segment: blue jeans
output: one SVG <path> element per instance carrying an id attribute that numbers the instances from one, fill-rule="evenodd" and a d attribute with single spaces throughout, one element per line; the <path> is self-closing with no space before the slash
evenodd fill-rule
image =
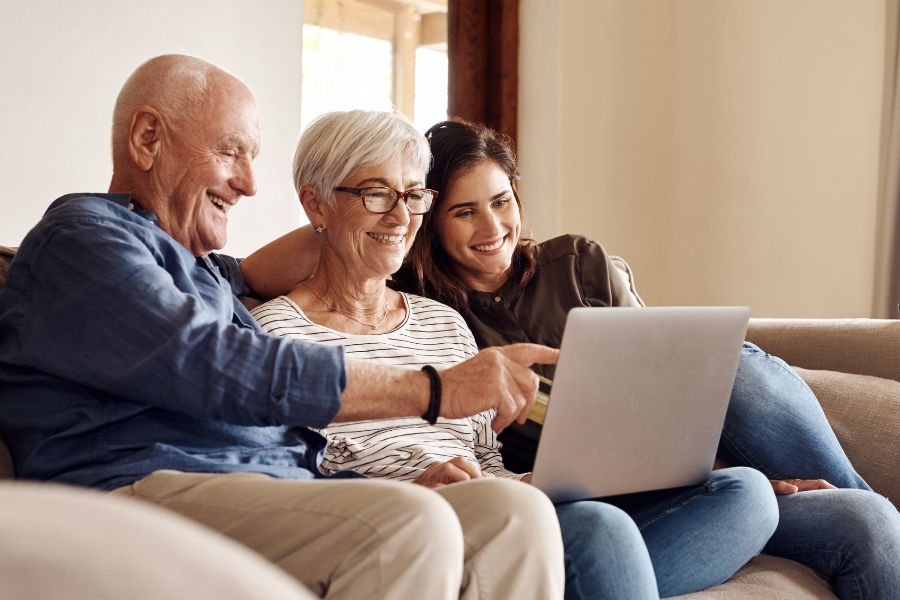
<path id="1" fill-rule="evenodd" d="M 803 380 L 783 361 L 764 352 L 753 344 L 744 344 L 720 445 L 720 455 L 728 462 L 757 469 L 772 479 L 798 478 L 826 480 L 842 489 L 803 492 L 778 498 L 780 513 L 779 525 L 764 552 L 800 561 L 830 578 L 840 598 L 900 598 L 900 515 L 888 501 L 874 492 L 853 467 L 832 430 L 816 397 Z"/>
<path id="2" fill-rule="evenodd" d="M 874 492 L 863 490 L 839 489 L 835 490 L 814 490 L 778 497 L 780 519 L 778 527 L 763 551 L 803 563 L 830 578 L 836 593 L 842 600 L 900 600 L 900 515 L 888 500 Z"/>
<path id="3" fill-rule="evenodd" d="M 742 351 L 722 434 L 719 450 L 720 456 L 731 464 L 749 466 L 761 471 L 771 479 L 799 478 L 804 479 L 825 479 L 840 488 L 872 489 L 854 469 L 831 428 L 818 400 L 802 378 L 782 360 L 768 354 L 749 342 L 745 342 Z"/>
<path id="4" fill-rule="evenodd" d="M 581 501 L 557 505 L 565 552 L 566 578 L 566 600 L 592 598 L 641 600 L 690 593 L 725 581 L 763 548 L 776 526 L 778 508 L 770 485 L 763 475 L 752 469 L 737 467 L 714 471 L 707 483 L 696 486 L 621 496 L 607 499 Z"/>

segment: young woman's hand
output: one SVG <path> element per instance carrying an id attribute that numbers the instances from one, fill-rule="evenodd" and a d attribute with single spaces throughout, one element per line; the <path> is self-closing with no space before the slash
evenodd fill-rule
<path id="1" fill-rule="evenodd" d="M 480 467 L 467 459 L 461 457 L 457 457 L 445 462 L 434 463 L 425 470 L 412 482 L 430 488 L 435 488 L 454 483 L 483 477 Z"/>
<path id="2" fill-rule="evenodd" d="M 808 480 L 802 479 L 787 479 L 783 480 L 769 480 L 776 495 L 788 495 L 803 491 L 822 489 L 836 489 L 836 487 L 823 479 Z M 714 469 L 728 468 L 729 465 L 717 456 L 714 462 Z"/>
<path id="3" fill-rule="evenodd" d="M 835 489 L 837 487 L 822 479 L 811 480 L 797 479 L 787 479 L 785 480 L 770 480 L 776 495 L 788 495 L 803 491 L 822 489 Z"/>

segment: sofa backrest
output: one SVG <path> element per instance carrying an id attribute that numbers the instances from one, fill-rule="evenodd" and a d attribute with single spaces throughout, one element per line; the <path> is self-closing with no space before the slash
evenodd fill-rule
<path id="1" fill-rule="evenodd" d="M 0 479 L 6 479 L 14 477 L 13 463 L 9 452 L 1 436 L 0 438 Z M 0 246 L 0 291 L 4 287 L 6 278 L 9 268 L 9 264 L 15 254 L 15 249 L 3 246 Z"/>

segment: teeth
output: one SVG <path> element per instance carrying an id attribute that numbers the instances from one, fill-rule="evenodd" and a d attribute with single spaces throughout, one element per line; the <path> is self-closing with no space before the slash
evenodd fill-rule
<path id="1" fill-rule="evenodd" d="M 224 208 L 225 207 L 225 203 L 223 199 L 217 196 L 210 194 L 208 194 L 209 197 L 216 206 L 220 208 Z"/>
<path id="2" fill-rule="evenodd" d="M 375 240 L 385 244 L 398 244 L 402 243 L 405 239 L 406 235 L 394 235 L 380 234 L 369 232 L 367 232 L 367 235 Z"/>
<path id="3" fill-rule="evenodd" d="M 506 238 L 501 238 L 494 243 L 489 245 L 476 245 L 472 247 L 478 251 L 490 251 L 495 250 L 501 247 L 505 239 Z"/>

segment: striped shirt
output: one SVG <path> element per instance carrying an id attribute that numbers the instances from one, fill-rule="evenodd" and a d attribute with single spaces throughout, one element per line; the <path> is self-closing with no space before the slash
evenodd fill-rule
<path id="1" fill-rule="evenodd" d="M 407 480 L 416 479 L 429 465 L 460 457 L 476 462 L 486 475 L 508 478 L 522 478 L 503 467 L 499 442 L 490 425 L 495 411 L 486 411 L 465 419 L 439 419 L 434 426 L 416 417 L 336 423 L 318 431 L 329 441 L 321 468 L 325 473 L 352 470 L 373 477 Z M 343 347 L 347 358 L 369 360 L 413 369 L 429 364 L 441 369 L 455 365 L 476 354 L 478 350 L 471 332 L 461 316 L 448 306 L 420 296 L 401 293 L 406 307 L 406 318 L 394 331 L 381 334 L 357 335 L 337 331 L 312 322 L 294 302 L 284 295 L 257 307 L 251 312 L 265 332 Z"/>

